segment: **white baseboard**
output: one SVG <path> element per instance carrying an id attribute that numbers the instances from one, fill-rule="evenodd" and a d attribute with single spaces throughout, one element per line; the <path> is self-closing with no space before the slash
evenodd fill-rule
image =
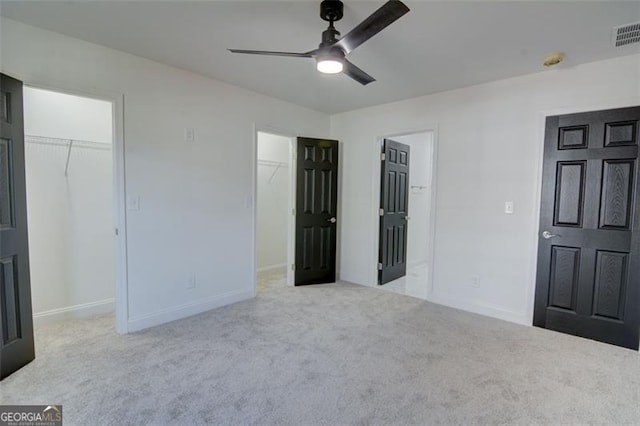
<path id="1" fill-rule="evenodd" d="M 433 292 L 430 296 L 429 301 L 438 304 L 466 311 L 507 321 L 527 326 L 531 326 L 531 320 L 527 317 L 526 313 L 522 313 L 506 310 L 502 308 L 488 305 L 481 304 L 467 300 L 455 298 L 451 296 L 436 292 Z"/>
<path id="2" fill-rule="evenodd" d="M 267 266 L 265 266 L 257 269 L 257 273 L 264 272 L 275 270 L 281 268 L 286 268 L 286 263 L 284 263 L 280 264 Z"/>
<path id="3" fill-rule="evenodd" d="M 199 314 L 213 309 L 253 298 L 254 294 L 253 289 L 246 289 L 248 290 L 237 291 L 211 297 L 206 299 L 188 303 L 179 306 L 168 308 L 150 314 L 142 315 L 128 320 L 128 332 L 134 332 L 169 322 Z"/>
<path id="4" fill-rule="evenodd" d="M 62 320 L 76 318 L 83 318 L 90 317 L 95 315 L 113 312 L 115 311 L 115 299 L 111 298 L 98 301 L 66 307 L 35 313 L 33 315 L 34 325 L 42 325 Z"/>
<path id="5" fill-rule="evenodd" d="M 428 263 L 430 263 L 426 260 L 413 260 L 415 261 L 407 262 L 407 268 L 421 266 L 428 266 Z"/>

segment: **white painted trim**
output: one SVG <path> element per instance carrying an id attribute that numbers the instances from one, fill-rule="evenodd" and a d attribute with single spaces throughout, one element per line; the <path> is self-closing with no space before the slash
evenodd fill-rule
<path id="1" fill-rule="evenodd" d="M 407 270 L 421 267 L 428 267 L 428 260 L 423 260 L 425 261 L 416 261 L 410 262 L 412 263 L 407 262 Z"/>
<path id="2" fill-rule="evenodd" d="M 504 309 L 500 307 L 478 303 L 474 301 L 462 299 L 458 297 L 453 297 L 434 291 L 431 295 L 431 302 L 445 306 L 470 312 L 511 322 L 523 325 L 531 325 L 526 315 L 520 312 L 516 312 Z"/>
<path id="3" fill-rule="evenodd" d="M 281 129 L 268 125 L 262 125 L 254 123 L 253 128 L 252 173 L 253 171 L 252 184 L 252 201 L 253 226 L 252 233 L 253 255 L 253 280 L 254 298 L 257 293 L 257 274 L 265 268 L 258 269 L 257 250 L 257 170 L 258 132 L 266 133 L 288 138 L 289 140 L 290 168 L 289 185 L 290 191 L 288 199 L 287 244 L 287 263 L 285 264 L 287 277 L 287 285 L 294 286 L 294 272 L 289 265 L 295 264 L 295 215 L 292 214 L 295 205 L 296 183 L 296 154 L 297 148 L 295 132 Z"/>
<path id="4" fill-rule="evenodd" d="M 152 313 L 131 318 L 128 323 L 128 331 L 133 332 L 192 316 L 217 308 L 253 298 L 254 296 L 254 289 L 249 290 L 235 291 L 180 305 L 180 306 L 163 309 Z"/>
<path id="5" fill-rule="evenodd" d="M 289 169 L 290 175 L 289 213 L 288 230 L 288 241 L 287 250 L 288 254 L 287 261 L 287 265 L 289 265 L 286 270 L 287 276 L 287 285 L 292 287 L 295 286 L 295 272 L 290 265 L 295 265 L 296 246 L 295 239 L 295 234 L 296 218 L 294 211 L 296 204 L 297 182 L 297 137 L 293 136 L 290 139 L 290 165 Z"/>
<path id="6" fill-rule="evenodd" d="M 257 288 L 258 274 L 257 267 L 258 263 L 257 248 L 257 187 L 258 165 L 257 160 L 258 126 L 254 122 L 252 136 L 252 152 L 251 156 L 252 166 L 251 194 L 252 224 L 251 236 L 252 246 L 252 260 L 251 264 L 252 272 L 252 297 L 257 297 Z"/>
<path id="7" fill-rule="evenodd" d="M 127 327 L 129 316 L 128 291 L 128 239 L 126 209 L 126 183 L 124 121 L 124 95 L 120 94 L 114 100 L 114 148 L 113 152 L 114 166 L 114 216 L 115 226 L 118 231 L 118 235 L 116 239 L 116 332 L 123 334 L 128 333 Z"/>
<path id="8" fill-rule="evenodd" d="M 437 229 L 436 225 L 437 207 L 437 196 L 438 184 L 437 180 L 438 152 L 438 146 L 439 128 L 437 124 L 433 126 L 432 133 L 432 165 L 431 188 L 430 240 L 428 246 L 428 253 L 430 264 L 428 270 L 428 277 L 429 281 L 427 289 L 427 300 L 431 300 L 434 287 L 434 281 L 435 277 L 434 272 L 436 268 L 435 255 L 435 244 Z"/>
<path id="9" fill-rule="evenodd" d="M 378 274 L 377 269 L 379 249 L 379 217 L 380 195 L 380 175 L 381 171 L 380 158 L 381 147 L 383 139 L 423 133 L 432 133 L 432 149 L 431 204 L 431 208 L 429 222 L 430 239 L 428 249 L 428 261 L 430 264 L 428 275 L 427 292 L 427 300 L 431 300 L 434 285 L 435 255 L 434 243 L 436 235 L 437 186 L 438 142 L 438 123 L 427 126 L 428 127 L 421 129 L 384 135 L 377 137 L 372 151 L 373 155 L 373 161 L 372 188 L 377 189 L 373 197 L 373 204 L 371 210 L 371 225 L 372 233 L 375 237 L 371 249 L 372 266 L 368 286 L 376 287 Z"/>
<path id="10" fill-rule="evenodd" d="M 285 268 L 287 264 L 285 263 L 281 264 L 271 265 L 259 268 L 256 270 L 258 273 L 271 271 L 274 270 L 282 268 Z"/>
<path id="11" fill-rule="evenodd" d="M 111 298 L 98 301 L 49 310 L 33 314 L 34 325 L 42 325 L 66 319 L 75 318 L 84 318 L 100 314 L 113 312 L 115 308 L 115 298 Z"/>
<path id="12" fill-rule="evenodd" d="M 58 82 L 45 81 L 27 76 L 15 75 L 26 86 L 63 93 L 108 101 L 112 103 L 113 143 L 113 185 L 114 225 L 118 230 L 118 234 L 115 238 L 115 262 L 116 274 L 115 291 L 116 329 L 118 333 L 127 334 L 128 314 L 128 269 L 126 211 L 125 207 L 126 193 L 125 158 L 124 123 L 124 97 L 122 93 L 102 90 L 98 91 L 93 87 L 89 88 L 83 87 L 69 87 Z"/>

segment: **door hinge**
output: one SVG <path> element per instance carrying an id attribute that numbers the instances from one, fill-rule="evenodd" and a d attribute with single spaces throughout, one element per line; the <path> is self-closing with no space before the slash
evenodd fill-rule
<path id="1" fill-rule="evenodd" d="M 381 208 L 379 210 L 379 216 L 384 216 L 384 210 L 385 209 Z"/>
<path id="2" fill-rule="evenodd" d="M 385 161 L 386 159 L 386 155 L 385 153 L 381 153 L 380 158 L 381 161 Z"/>
<path id="3" fill-rule="evenodd" d="M 295 209 L 296 208 L 292 209 L 292 215 L 295 216 Z"/>
<path id="4" fill-rule="evenodd" d="M 115 235 L 118 236 L 119 235 L 119 231 L 118 228 L 115 228 Z"/>
<path id="5" fill-rule="evenodd" d="M 382 263 L 378 263 L 377 266 L 377 268 L 380 272 L 383 268 L 383 264 Z"/>
<path id="6" fill-rule="evenodd" d="M 294 271 L 295 271 L 295 264 L 291 264 L 291 270 Z"/>

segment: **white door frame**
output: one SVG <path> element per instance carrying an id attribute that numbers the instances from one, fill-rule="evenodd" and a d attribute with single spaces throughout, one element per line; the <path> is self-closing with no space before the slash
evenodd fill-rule
<path id="1" fill-rule="evenodd" d="M 377 137 L 375 142 L 372 146 L 373 169 L 372 182 L 372 187 L 374 190 L 371 221 L 375 244 L 372 244 L 371 253 L 372 265 L 369 283 L 369 286 L 378 287 L 378 272 L 377 268 L 379 252 L 379 243 L 380 239 L 379 230 L 380 187 L 381 183 L 380 179 L 381 171 L 380 154 L 384 139 L 423 133 L 432 133 L 433 137 L 432 167 L 431 174 L 431 184 L 432 188 L 431 193 L 429 223 L 430 240 L 428 244 L 428 251 L 429 267 L 427 289 L 427 300 L 432 300 L 435 265 L 435 258 L 434 245 L 436 230 L 437 169 L 438 145 L 438 125 L 433 125 L 424 129 L 414 130 L 397 133 L 389 134 Z"/>
<path id="2" fill-rule="evenodd" d="M 257 169 L 258 137 L 258 132 L 266 133 L 283 137 L 289 139 L 289 186 L 290 190 L 288 200 L 287 219 L 287 262 L 286 264 L 287 286 L 294 286 L 295 274 L 291 266 L 295 263 L 295 214 L 296 175 L 297 137 L 294 132 L 281 129 L 268 125 L 264 125 L 254 124 L 253 138 L 254 138 L 252 158 L 253 166 L 252 198 L 253 216 L 252 242 L 253 246 L 253 286 L 254 298 L 257 293 L 257 268 L 258 263 L 257 254 L 257 217 L 258 213 L 257 198 L 257 179 L 258 173 Z"/>
<path id="3" fill-rule="evenodd" d="M 128 307 L 128 278 L 127 255 L 127 234 L 125 201 L 126 196 L 124 123 L 124 94 L 106 91 L 97 91 L 93 88 L 90 89 L 64 86 L 56 83 L 52 84 L 48 82 L 16 76 L 25 86 L 72 95 L 107 101 L 112 104 L 113 146 L 112 154 L 113 162 L 113 193 L 115 248 L 115 266 L 116 270 L 115 295 L 116 321 L 116 331 L 121 334 L 128 333 L 129 312 Z"/>

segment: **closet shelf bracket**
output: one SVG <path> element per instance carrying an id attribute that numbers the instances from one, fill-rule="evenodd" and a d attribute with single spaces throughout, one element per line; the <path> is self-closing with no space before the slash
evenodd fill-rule
<path id="1" fill-rule="evenodd" d="M 71 151 L 73 146 L 73 140 L 69 140 L 69 144 L 66 161 L 64 173 L 65 177 L 69 176 L 68 175 L 68 171 L 70 160 Z"/>

